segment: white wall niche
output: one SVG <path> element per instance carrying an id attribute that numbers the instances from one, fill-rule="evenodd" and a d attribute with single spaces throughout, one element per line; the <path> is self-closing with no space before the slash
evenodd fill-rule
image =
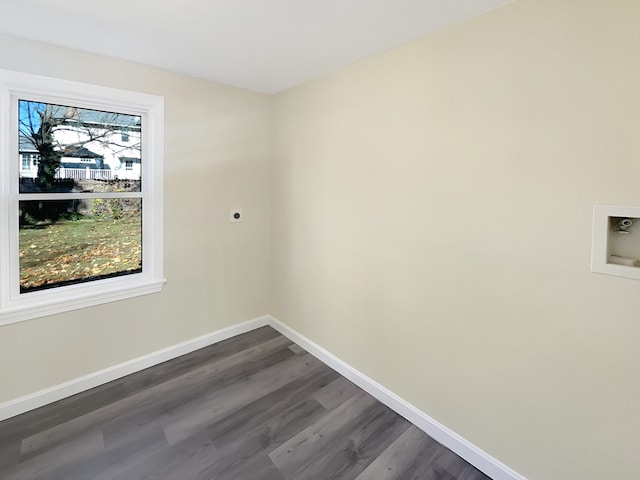
<path id="1" fill-rule="evenodd" d="M 625 206 L 595 205 L 593 212 L 593 230 L 591 268 L 593 272 L 640 280 L 640 206 Z"/>

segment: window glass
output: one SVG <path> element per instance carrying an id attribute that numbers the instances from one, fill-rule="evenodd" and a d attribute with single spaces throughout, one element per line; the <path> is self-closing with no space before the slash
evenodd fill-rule
<path id="1" fill-rule="evenodd" d="M 20 193 L 31 193 L 54 192 L 58 193 L 89 192 L 141 191 L 141 169 L 126 168 L 120 160 L 123 156 L 134 159 L 141 165 L 142 125 L 140 116 L 25 100 L 18 100 L 19 121 L 19 153 L 26 156 L 26 151 L 37 151 L 41 160 L 35 169 L 22 168 L 20 172 Z M 126 180 L 125 183 L 112 183 L 118 180 Z M 127 136 L 127 141 L 123 142 L 123 136 Z"/>
<path id="2" fill-rule="evenodd" d="M 97 198 L 91 199 L 51 200 L 43 201 L 19 201 L 20 215 L 19 240 L 20 293 L 142 272 L 142 203 L 140 199 L 124 198 Z M 43 222 L 37 217 L 47 217 Z"/>

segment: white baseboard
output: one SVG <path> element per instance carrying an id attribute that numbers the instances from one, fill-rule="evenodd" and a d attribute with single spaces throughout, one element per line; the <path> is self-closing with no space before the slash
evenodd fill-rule
<path id="1" fill-rule="evenodd" d="M 72 380 L 7 402 L 0 404 L 0 421 L 29 411 L 128 375 L 207 346 L 269 324 L 271 318 L 264 316 L 228 327 L 163 349 Z"/>
<path id="2" fill-rule="evenodd" d="M 351 381 L 371 395 L 422 430 L 437 441 L 454 452 L 494 480 L 528 480 L 522 476 L 465 439 L 362 373 L 352 367 L 272 316 L 269 316 L 269 324 L 274 328 L 327 365 Z"/>
<path id="3" fill-rule="evenodd" d="M 0 421 L 26 412 L 84 391 L 232 337 L 267 325 L 271 326 L 278 331 L 415 425 L 437 441 L 451 450 L 483 472 L 494 480 L 528 480 L 409 403 L 275 318 L 267 315 L 222 329 L 166 348 L 61 384 L 0 404 Z"/>

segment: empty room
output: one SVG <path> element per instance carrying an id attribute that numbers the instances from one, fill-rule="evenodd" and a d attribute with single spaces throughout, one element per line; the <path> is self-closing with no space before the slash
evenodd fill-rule
<path id="1" fill-rule="evenodd" d="M 640 1 L 627 0 L 0 0 L 0 479 L 13 480 L 640 480 Z"/>

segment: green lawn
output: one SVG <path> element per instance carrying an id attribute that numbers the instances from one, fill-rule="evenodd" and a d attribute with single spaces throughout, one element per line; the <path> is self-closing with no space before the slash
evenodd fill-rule
<path id="1" fill-rule="evenodd" d="M 126 215 L 118 220 L 88 216 L 78 220 L 62 220 L 49 225 L 33 226 L 28 225 L 20 228 L 20 283 L 21 291 L 26 291 L 44 288 L 61 284 L 70 283 L 140 271 L 142 262 L 141 241 L 141 215 Z"/>

